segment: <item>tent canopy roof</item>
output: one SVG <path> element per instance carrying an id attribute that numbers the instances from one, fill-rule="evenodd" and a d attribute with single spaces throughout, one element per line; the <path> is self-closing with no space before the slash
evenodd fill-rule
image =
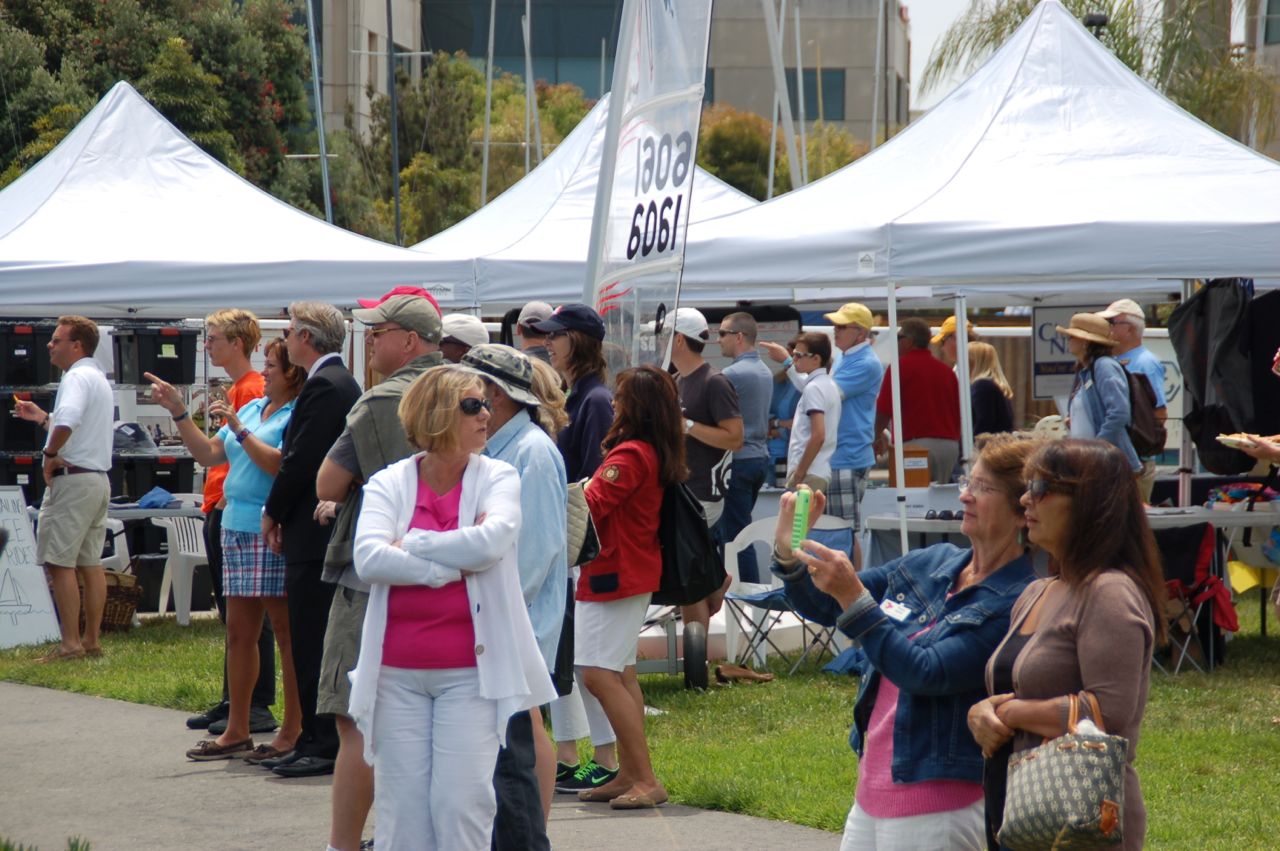
<path id="1" fill-rule="evenodd" d="M 974 74 L 932 110 L 877 150 L 826 178 L 746 212 L 690 227 L 684 279 L 692 286 L 723 284 L 823 286 L 886 282 L 946 285 L 978 284 L 1017 291 L 1027 282 L 1167 279 L 1280 274 L 1280 165 L 1211 129 L 1164 98 L 1109 53 L 1055 0 L 1043 0 L 1010 39 Z"/>
<path id="2" fill-rule="evenodd" d="M 24 308 L 48 312 L 76 308 L 104 315 L 184 316 L 231 305 L 273 311 L 296 299 L 313 298 L 351 306 L 358 296 L 378 295 L 395 285 L 427 281 L 425 265 L 415 253 L 334 227 L 257 189 L 205 153 L 174 127 L 126 82 L 117 83 L 57 147 L 0 194 L 0 312 L 12 313 Z M 451 301 L 471 304 L 470 293 L 459 291 Z"/>

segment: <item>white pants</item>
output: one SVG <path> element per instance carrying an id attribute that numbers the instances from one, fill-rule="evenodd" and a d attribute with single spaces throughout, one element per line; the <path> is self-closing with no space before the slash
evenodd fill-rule
<path id="1" fill-rule="evenodd" d="M 379 675 L 374 725 L 375 745 L 375 845 L 380 849 L 415 851 L 486 851 L 490 848 L 492 826 L 496 810 L 493 774 L 499 747 L 494 702 L 479 696 L 476 668 L 423 670 L 383 667 Z"/>
<path id="2" fill-rule="evenodd" d="M 869 815 L 855 803 L 848 814 L 840 851 L 985 851 L 986 845 L 984 802 L 980 801 L 958 810 L 899 818 L 876 818 Z"/>
<path id="3" fill-rule="evenodd" d="M 575 684 L 570 694 L 557 699 L 549 705 L 554 739 L 557 743 L 575 741 L 590 736 L 593 748 L 615 743 L 616 737 L 599 701 L 583 687 L 580 670 L 575 669 Z"/>

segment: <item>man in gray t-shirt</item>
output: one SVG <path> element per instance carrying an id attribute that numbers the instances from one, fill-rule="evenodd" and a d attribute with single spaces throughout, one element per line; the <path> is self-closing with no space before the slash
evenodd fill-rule
<path id="1" fill-rule="evenodd" d="M 707 322 L 700 312 L 691 308 L 677 308 L 673 320 L 672 363 L 678 371 L 677 384 L 684 417 L 686 461 L 690 474 L 687 484 L 703 506 L 709 526 L 713 527 L 722 513 L 724 496 L 729 484 L 733 453 L 742 448 L 744 427 L 736 392 L 730 380 L 709 365 L 702 356 L 709 334 Z M 681 608 L 684 622 L 698 621 L 706 628 L 713 613 L 718 610 L 723 596 L 723 589 L 702 602 Z"/>
<path id="2" fill-rule="evenodd" d="M 757 496 L 765 480 L 769 458 L 766 442 L 774 376 L 756 352 L 757 323 L 749 313 L 735 312 L 722 319 L 718 332 L 721 354 L 733 361 L 723 372 L 736 389 L 743 425 L 743 446 L 732 455 L 731 475 L 724 497 L 722 514 L 713 529 L 722 554 L 724 544 L 730 542 L 750 523 Z M 738 555 L 739 578 L 746 582 L 759 582 L 759 570 L 754 549 L 747 549 Z"/>

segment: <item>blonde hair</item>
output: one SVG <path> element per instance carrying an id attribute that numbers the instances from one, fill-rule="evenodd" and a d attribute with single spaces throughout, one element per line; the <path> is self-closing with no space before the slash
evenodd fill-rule
<path id="1" fill-rule="evenodd" d="M 481 379 L 472 373 L 448 366 L 429 368 L 413 382 L 403 395 L 398 407 L 398 414 L 409 443 L 418 449 L 430 452 L 452 452 L 458 448 L 458 426 L 463 416 L 459 405 L 466 392 L 474 389 L 483 390 Z"/>
<path id="2" fill-rule="evenodd" d="M 538 358 L 530 358 L 533 367 L 532 392 L 538 398 L 540 403 L 536 410 L 536 421 L 553 439 L 568 425 L 569 419 L 566 410 L 566 397 L 563 389 L 561 376 L 550 364 Z"/>
<path id="3" fill-rule="evenodd" d="M 245 356 L 249 357 L 261 340 L 261 332 L 257 317 L 250 311 L 238 308 L 218 310 L 205 318 L 206 328 L 212 327 L 221 330 L 228 341 L 238 341 Z"/>
<path id="4" fill-rule="evenodd" d="M 968 344 L 971 383 L 981 379 L 988 379 L 994 382 L 1005 397 L 1009 399 L 1013 399 L 1014 393 L 1002 369 L 996 349 L 989 343 L 975 341 Z"/>

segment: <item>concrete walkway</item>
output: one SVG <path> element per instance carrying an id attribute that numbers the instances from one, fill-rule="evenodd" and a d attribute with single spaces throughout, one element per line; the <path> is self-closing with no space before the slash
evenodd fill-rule
<path id="1" fill-rule="evenodd" d="M 93 851 L 160 849 L 254 849 L 322 851 L 326 845 L 330 807 L 329 777 L 286 780 L 238 760 L 207 763 L 188 762 L 182 755 L 201 735 L 184 727 L 186 713 L 45 689 L 0 682 L 0 838 L 50 851 L 64 851 L 68 837 L 80 836 L 92 842 Z M 555 848 L 654 851 L 661 849 L 787 849 L 791 851 L 831 851 L 839 846 L 838 835 L 778 822 L 671 805 L 642 813 L 620 813 L 558 795 L 548 832 Z"/>

